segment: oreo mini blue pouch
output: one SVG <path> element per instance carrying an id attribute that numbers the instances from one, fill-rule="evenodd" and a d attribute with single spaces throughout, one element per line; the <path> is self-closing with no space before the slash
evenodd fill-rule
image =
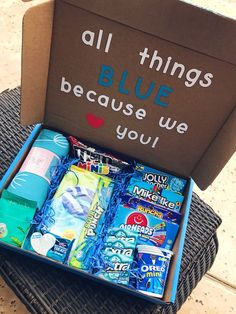
<path id="1" fill-rule="evenodd" d="M 137 245 L 148 245 L 161 247 L 167 249 L 171 249 L 175 241 L 179 226 L 175 223 L 169 222 L 154 216 L 145 212 L 142 207 L 138 206 L 135 208 L 130 207 L 126 207 L 123 205 L 119 205 L 115 216 L 113 222 L 113 227 L 116 227 L 130 231 L 138 233 Z"/>

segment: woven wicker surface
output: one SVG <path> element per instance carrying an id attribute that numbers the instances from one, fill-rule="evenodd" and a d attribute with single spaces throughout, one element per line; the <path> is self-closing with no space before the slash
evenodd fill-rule
<path id="1" fill-rule="evenodd" d="M 15 157 L 17 153 L 22 146 L 25 140 L 29 134 L 33 127 L 24 127 L 20 126 L 20 104 L 19 106 L 20 98 L 20 93 L 19 89 L 15 89 L 10 92 L 3 92 L 0 97 L 0 180 L 3 175 Z"/>
<path id="2" fill-rule="evenodd" d="M 181 271 L 176 302 L 175 304 L 164 307 L 157 306 L 115 290 L 78 277 L 72 274 L 38 262 L 3 250 L 0 256 L 0 272 L 4 278 L 32 313 L 105 313 L 175 313 L 185 301 L 192 290 L 210 267 L 214 261 L 218 247 L 218 242 L 215 233 L 221 221 L 211 208 L 206 204 L 194 193 L 191 208 L 181 267 Z M 1 149 L 0 156 L 0 178 L 9 166 L 12 160 L 23 143 L 30 131 L 31 127 L 23 128 L 19 126 L 19 88 L 8 92 L 4 92 L 0 97 L 0 145 Z"/>

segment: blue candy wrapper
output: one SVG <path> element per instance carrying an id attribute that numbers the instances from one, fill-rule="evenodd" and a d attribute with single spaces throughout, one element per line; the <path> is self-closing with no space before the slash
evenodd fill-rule
<path id="1" fill-rule="evenodd" d="M 102 261 L 103 269 L 99 271 L 96 275 L 104 279 L 125 285 L 129 285 L 130 275 L 130 271 L 134 256 L 137 240 L 137 233 L 132 232 L 119 228 L 109 228 L 106 239 L 104 241 L 102 249 L 99 258 Z"/>
<path id="2" fill-rule="evenodd" d="M 160 207 L 167 209 L 174 210 L 179 212 L 181 208 L 184 197 L 182 195 L 169 190 L 164 189 L 160 191 L 156 190 L 156 186 L 147 182 L 141 181 L 140 179 L 136 178 L 131 178 L 131 179 L 127 188 L 127 192 L 136 197 L 152 203 L 157 205 Z"/>
<path id="3" fill-rule="evenodd" d="M 89 270 L 91 265 L 90 260 L 94 253 L 98 239 L 104 222 L 106 211 L 107 210 L 114 186 L 112 179 L 104 176 L 96 176 L 99 177 L 99 182 L 96 194 L 93 202 L 86 219 L 85 224 L 80 236 L 79 240 L 77 241 L 75 250 L 72 252 L 70 260 L 70 265 L 77 268 L 85 270 Z"/>
<path id="4" fill-rule="evenodd" d="M 138 233 L 138 237 L 137 244 L 142 244 L 161 247 L 167 249 L 171 249 L 174 243 L 178 230 L 178 225 L 174 223 L 168 222 L 161 219 L 145 212 L 141 206 L 137 206 L 137 208 L 125 207 L 123 205 L 119 205 L 113 223 L 112 227 L 117 227 L 134 232 Z"/>
<path id="5" fill-rule="evenodd" d="M 116 238 L 132 244 L 136 245 L 137 239 L 138 236 L 136 232 L 132 232 L 124 229 L 112 227 L 113 228 L 109 228 L 107 235 L 107 238 Z"/>
<path id="6" fill-rule="evenodd" d="M 73 157 L 80 160 L 77 162 L 77 166 L 79 167 L 98 174 L 105 175 L 111 178 L 120 173 L 130 164 L 114 156 L 99 149 L 92 147 L 88 146 L 72 136 L 69 136 L 68 139 L 70 143 L 71 148 L 70 152 Z"/>
<path id="7" fill-rule="evenodd" d="M 149 167 L 141 164 L 137 163 L 134 176 L 135 177 L 145 182 L 155 185 L 155 189 L 157 193 L 165 189 L 169 190 L 173 192 L 183 194 L 187 181 L 186 179 L 180 178 L 165 172 L 155 169 Z"/>
<path id="8" fill-rule="evenodd" d="M 135 243 L 128 242 L 124 240 L 117 239 L 116 237 L 110 236 L 106 239 L 103 249 L 103 254 L 105 255 L 109 252 L 115 254 L 123 255 L 128 257 L 133 258 L 134 254 L 135 247 Z"/>
<path id="9" fill-rule="evenodd" d="M 110 252 L 106 252 L 106 253 L 103 257 L 104 268 L 96 274 L 99 277 L 112 282 L 120 284 L 127 285 L 129 284 L 130 272 L 131 265 L 134 259 L 127 256 L 119 254 L 114 254 Z"/>
<path id="10" fill-rule="evenodd" d="M 40 228 L 66 239 L 73 240 L 73 239 L 78 240 L 80 236 L 94 200 L 98 187 L 100 178 L 95 174 L 79 168 L 75 166 L 71 166 L 63 178 L 48 208 L 46 208 L 46 213 L 41 223 Z"/>
<path id="11" fill-rule="evenodd" d="M 179 225 L 181 221 L 181 214 L 175 211 L 165 209 L 148 202 L 139 199 L 134 197 L 132 197 L 129 195 L 124 195 L 122 199 L 123 205 L 125 207 L 130 207 L 134 209 L 138 208 L 139 206 L 140 211 L 154 216 L 169 222 L 175 223 Z"/>

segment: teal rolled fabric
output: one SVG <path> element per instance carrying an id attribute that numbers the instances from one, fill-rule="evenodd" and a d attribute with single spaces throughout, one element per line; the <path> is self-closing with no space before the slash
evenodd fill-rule
<path id="1" fill-rule="evenodd" d="M 69 144 L 66 138 L 61 134 L 47 129 L 43 129 L 35 141 L 31 149 L 19 171 L 14 178 L 7 189 L 10 192 L 27 199 L 37 202 L 37 208 L 41 208 L 47 196 L 52 176 L 55 168 L 63 157 L 67 156 L 69 149 Z"/>

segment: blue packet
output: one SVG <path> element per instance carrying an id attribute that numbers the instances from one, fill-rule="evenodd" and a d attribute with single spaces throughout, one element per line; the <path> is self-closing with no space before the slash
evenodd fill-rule
<path id="1" fill-rule="evenodd" d="M 164 189 L 160 191 L 156 191 L 156 190 L 154 185 L 147 182 L 141 181 L 140 179 L 136 178 L 131 178 L 131 179 L 127 188 L 127 192 L 133 195 L 137 198 L 139 198 L 157 205 L 160 207 L 170 210 L 180 211 L 184 198 L 184 196 L 182 195 L 169 190 Z"/>
<path id="2" fill-rule="evenodd" d="M 134 209 L 138 208 L 139 206 L 139 210 L 143 212 L 154 216 L 162 219 L 169 222 L 175 223 L 179 225 L 181 221 L 181 215 L 179 212 L 165 209 L 153 204 L 129 195 L 124 195 L 122 198 L 122 202 L 124 207 L 130 207 Z"/>
<path id="3" fill-rule="evenodd" d="M 33 227 L 32 227 L 25 240 L 23 245 L 23 249 L 31 251 L 43 256 L 45 256 L 61 263 L 65 263 L 69 255 L 72 246 L 74 241 L 66 239 L 44 230 L 37 230 Z"/>
<path id="4" fill-rule="evenodd" d="M 104 241 L 102 249 L 99 255 L 99 258 L 102 263 L 103 268 L 96 273 L 96 275 L 106 280 L 125 285 L 129 285 L 130 275 L 130 271 L 134 256 L 137 240 L 137 233 L 132 232 L 119 228 L 110 228 Z"/>
<path id="5" fill-rule="evenodd" d="M 171 249 L 175 241 L 179 226 L 175 223 L 169 222 L 144 212 L 138 205 L 137 208 L 126 207 L 123 205 L 119 205 L 115 216 L 113 222 L 112 226 L 131 231 L 138 233 L 138 237 L 137 244 L 142 246 L 142 244 L 161 247 L 167 249 Z"/>
<path id="6" fill-rule="evenodd" d="M 106 280 L 119 284 L 128 285 L 129 283 L 131 266 L 133 262 L 133 258 L 131 258 L 127 256 L 119 254 L 114 254 L 110 252 L 106 252 L 106 254 L 102 256 L 103 261 L 104 265 L 103 269 L 97 272 L 95 275 Z"/>
<path id="7" fill-rule="evenodd" d="M 137 233 L 133 232 L 124 229 L 112 227 L 110 229 L 109 227 L 107 234 L 107 238 L 116 238 L 120 240 L 122 240 L 129 243 L 136 245 L 137 239 Z"/>
<path id="8" fill-rule="evenodd" d="M 181 195 L 172 191 L 168 190 L 162 190 L 161 195 L 162 198 L 165 199 L 169 202 L 169 204 L 173 203 L 175 205 L 173 210 L 179 212 L 180 212 L 184 199 L 184 196 Z M 165 204 L 165 200 L 163 201 Z"/>
<path id="9" fill-rule="evenodd" d="M 112 236 L 108 236 L 105 242 L 104 243 L 103 250 L 102 250 L 104 255 L 105 255 L 109 252 L 115 254 L 123 255 L 128 257 L 133 258 L 135 249 L 136 243 L 132 243 L 124 240 L 118 239 L 116 237 Z"/>
<path id="10" fill-rule="evenodd" d="M 173 192 L 183 194 L 187 181 L 187 180 L 170 174 L 138 163 L 136 164 L 134 176 L 135 177 L 145 182 L 155 185 L 156 192 L 161 191 L 165 189 L 169 190 Z"/>
<path id="11" fill-rule="evenodd" d="M 85 223 L 96 195 L 100 179 L 98 175 L 79 168 L 75 166 L 71 166 L 60 183 L 54 196 L 48 204 L 45 203 L 44 213 L 42 221 L 40 223 L 39 229 L 45 230 L 62 238 L 71 240 L 75 239 L 74 246 L 80 237 Z"/>

